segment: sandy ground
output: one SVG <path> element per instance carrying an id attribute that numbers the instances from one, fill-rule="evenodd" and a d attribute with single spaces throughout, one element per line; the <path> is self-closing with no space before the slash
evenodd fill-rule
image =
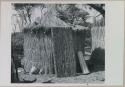
<path id="1" fill-rule="evenodd" d="M 105 72 L 103 71 L 97 71 L 99 72 L 94 72 L 87 75 L 85 75 L 79 74 L 73 77 L 68 77 L 58 78 L 53 75 L 31 75 L 25 74 L 22 72 L 19 73 L 19 77 L 21 81 L 26 80 L 31 80 L 31 81 L 35 79 L 37 80 L 33 82 L 36 83 L 104 83 L 105 79 L 104 80 L 105 76 Z"/>

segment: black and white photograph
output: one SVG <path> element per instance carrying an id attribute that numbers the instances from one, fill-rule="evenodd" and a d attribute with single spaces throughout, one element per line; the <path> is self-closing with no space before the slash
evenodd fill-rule
<path id="1" fill-rule="evenodd" d="M 77 0 L 79 1 L 71 0 L 10 0 L 0 0 L 0 87 L 4 87 L 9 86 L 13 87 L 18 86 L 22 87 L 26 86 L 37 87 L 35 86 L 49 87 L 47 86 L 54 87 L 70 87 L 75 86 L 79 87 L 90 86 L 96 86 L 94 87 L 103 86 L 108 87 L 113 86 L 124 87 L 125 82 L 125 54 L 124 56 L 125 50 L 125 28 L 124 24 L 125 20 L 125 1 L 120 0 L 113 1 L 115 0 L 106 1 L 108 0 L 95 1 L 97 0 Z"/>
<path id="2" fill-rule="evenodd" d="M 11 20 L 12 29 L 11 36 L 11 83 L 53 83 L 51 84 L 60 83 L 88 83 L 103 84 L 105 81 L 105 3 L 93 4 L 89 3 L 85 4 L 76 4 L 72 3 L 64 4 L 58 4 L 36 3 L 11 3 L 11 7 L 12 11 Z"/>

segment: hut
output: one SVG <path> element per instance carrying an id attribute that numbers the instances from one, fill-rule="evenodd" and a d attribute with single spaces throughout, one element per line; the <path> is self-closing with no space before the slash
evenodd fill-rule
<path id="1" fill-rule="evenodd" d="M 49 10 L 48 11 L 43 18 L 44 18 L 40 24 L 38 23 L 33 23 L 33 24 L 26 27 L 25 26 L 23 33 L 24 31 L 24 67 L 27 72 L 28 72 L 32 69 L 31 68 L 35 66 L 37 68 L 44 74 L 54 74 L 58 77 L 74 76 L 76 73 L 76 65 L 74 48 L 72 32 L 73 32 L 71 27 L 64 22 L 58 18 L 57 18 L 55 13 L 56 13 L 53 8 L 53 6 L 49 6 Z"/>

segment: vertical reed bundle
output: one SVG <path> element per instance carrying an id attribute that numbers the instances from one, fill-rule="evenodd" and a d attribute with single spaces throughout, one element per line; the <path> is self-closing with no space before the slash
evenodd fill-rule
<path id="1" fill-rule="evenodd" d="M 105 47 L 105 30 L 104 23 L 104 19 L 101 20 L 103 21 L 99 21 L 95 20 L 95 22 L 91 29 L 92 41 L 92 52 L 95 48 L 99 48 L 99 47 L 104 49 Z"/>
<path id="2" fill-rule="evenodd" d="M 56 71 L 57 77 L 61 77 L 74 76 L 76 73 L 76 64 L 74 51 L 73 40 L 72 34 L 72 30 L 68 28 L 60 29 L 56 28 L 51 32 L 53 32 L 53 36 L 52 36 L 54 43 L 54 47 L 55 57 L 54 55 L 55 61 Z"/>

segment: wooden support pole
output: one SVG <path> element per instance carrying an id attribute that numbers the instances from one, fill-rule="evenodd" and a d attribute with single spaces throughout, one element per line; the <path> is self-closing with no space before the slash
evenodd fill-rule
<path id="1" fill-rule="evenodd" d="M 88 68 L 84 58 L 83 55 L 82 51 L 78 51 L 78 59 L 79 57 L 80 64 L 83 74 L 87 74 L 90 73 L 89 69 Z"/>

